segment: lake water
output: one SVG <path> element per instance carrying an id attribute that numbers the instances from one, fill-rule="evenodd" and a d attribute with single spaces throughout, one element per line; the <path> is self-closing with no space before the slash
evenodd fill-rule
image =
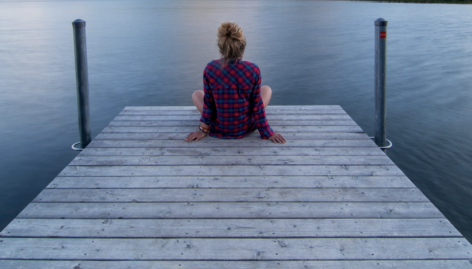
<path id="1" fill-rule="evenodd" d="M 79 17 L 86 22 L 90 92 L 92 136 L 96 136 L 125 106 L 192 105 L 191 92 L 202 88 L 202 72 L 206 63 L 219 57 L 216 42 L 216 29 L 222 21 L 236 21 L 245 31 L 248 43 L 244 59 L 257 63 L 261 68 L 263 84 L 270 85 L 274 92 L 271 105 L 341 105 L 368 134 L 373 135 L 374 111 L 374 21 L 381 16 L 388 21 L 387 126 L 388 137 L 395 145 L 387 154 L 462 233 L 472 242 L 472 139 L 472 13 L 472 5 L 416 4 L 328 1 L 89 1 L 0 1 L 0 149 L 0 231 L 78 154 L 69 147 L 78 140 L 73 38 L 71 22 Z"/>

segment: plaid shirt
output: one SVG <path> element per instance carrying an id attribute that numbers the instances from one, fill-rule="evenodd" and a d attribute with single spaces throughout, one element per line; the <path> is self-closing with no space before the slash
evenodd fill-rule
<path id="1" fill-rule="evenodd" d="M 204 103 L 203 112 L 200 121 L 205 123 L 210 126 L 210 136 L 220 138 L 231 139 L 235 139 L 244 137 L 252 132 L 257 128 L 262 138 L 267 139 L 274 134 L 267 121 L 265 111 L 261 96 L 261 90 L 260 86 L 261 82 L 260 71 L 257 65 L 250 62 L 238 60 L 234 62 L 224 65 L 219 60 L 215 60 L 208 63 L 204 71 L 203 81 L 204 83 Z"/>

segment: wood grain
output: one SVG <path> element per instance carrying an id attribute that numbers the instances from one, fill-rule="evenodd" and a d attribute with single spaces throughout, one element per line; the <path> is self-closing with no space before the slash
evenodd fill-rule
<path id="1" fill-rule="evenodd" d="M 402 202 L 393 203 L 379 202 L 360 203 L 356 202 L 192 202 L 178 203 L 174 202 L 168 203 L 161 202 L 155 203 L 141 203 L 137 202 L 127 203 L 100 203 L 30 203 L 16 218 L 98 219 L 106 218 L 117 219 L 206 219 L 233 219 L 238 218 L 267 219 L 278 218 L 282 219 L 303 218 L 351 218 L 355 219 L 364 218 L 432 218 L 445 218 L 430 202 L 416 202 L 412 203 Z"/>
<path id="2" fill-rule="evenodd" d="M 359 269 L 382 268 L 471 268 L 472 246 L 353 120 L 341 107 L 330 106 L 269 106 L 265 113 L 273 129 L 286 137 L 287 143 L 277 144 L 261 139 L 257 131 L 242 139 L 230 140 L 207 137 L 199 142 L 185 142 L 184 138 L 199 126 L 200 113 L 193 107 L 126 107 L 0 234 L 0 268 L 136 268 L 219 268 L 338 268 Z"/>
<path id="3" fill-rule="evenodd" d="M 75 269 L 101 269 L 105 268 L 122 269 L 138 268 L 159 269 L 218 269 L 227 268 L 250 269 L 279 269 L 296 268 L 313 269 L 317 268 L 332 269 L 372 269 L 385 268 L 389 269 L 406 268 L 450 269 L 471 269 L 471 263 L 467 260 L 367 260 L 361 261 L 356 260 L 334 261 L 186 261 L 182 260 L 170 261 L 141 261 L 136 259 L 132 261 L 90 261 L 82 259 L 78 261 L 70 261 L 60 260 L 52 261 L 36 260 L 32 261 L 24 260 L 0 260 L 0 268 L 5 269 L 26 269 L 37 268 L 60 269 L 68 268 Z"/>
<path id="4" fill-rule="evenodd" d="M 472 252 L 472 246 L 464 239 L 458 238 L 339 238 L 281 239 L 137 239 L 98 239 L 58 238 L 54 239 L 38 238 L 5 238 L 0 241 L 0 245 L 9 245 L 10 252 L 0 246 L 0 256 L 9 259 L 47 259 L 126 260 L 211 260 L 215 261 L 236 260 L 345 260 L 397 259 L 407 257 L 411 259 L 460 259 Z"/>
<path id="5" fill-rule="evenodd" d="M 415 188 L 415 185 L 405 176 L 301 176 L 226 176 L 208 177 L 186 176 L 152 176 L 148 177 L 144 176 L 110 176 L 98 177 L 94 176 L 88 177 L 69 177 L 57 176 L 46 188 L 77 189 L 82 189 L 89 188 L 93 189 L 106 188 L 128 189 L 137 188 L 141 189 L 148 188 L 187 188 L 192 189 L 197 188 L 309 188 L 307 189 L 316 188 Z"/>
<path id="6" fill-rule="evenodd" d="M 44 237 L 91 238 L 320 238 L 324 237 L 347 238 L 382 237 L 463 237 L 447 219 L 17 219 L 0 233 L 1 237 Z"/>

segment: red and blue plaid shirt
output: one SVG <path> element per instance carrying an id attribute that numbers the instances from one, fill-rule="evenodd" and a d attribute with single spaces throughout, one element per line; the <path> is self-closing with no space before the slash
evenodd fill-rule
<path id="1" fill-rule="evenodd" d="M 205 123 L 210 126 L 210 136 L 220 138 L 231 139 L 235 139 L 244 137 L 252 132 L 257 128 L 262 138 L 267 139 L 274 134 L 267 121 L 264 106 L 262 101 L 260 84 L 261 84 L 260 70 L 256 64 L 250 62 L 238 60 L 225 64 L 219 60 L 215 60 L 208 63 L 204 71 L 203 81 L 204 83 L 204 101 L 203 112 L 200 121 Z"/>

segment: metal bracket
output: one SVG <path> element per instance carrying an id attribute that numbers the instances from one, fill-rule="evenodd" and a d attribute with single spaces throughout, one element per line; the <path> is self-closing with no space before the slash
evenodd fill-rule
<path id="1" fill-rule="evenodd" d="M 75 147 L 81 143 L 79 142 L 77 142 L 75 143 L 71 146 L 72 149 L 77 151 L 81 151 L 84 149 L 82 148 Z"/>
<path id="2" fill-rule="evenodd" d="M 388 149 L 393 147 L 393 143 L 388 139 L 385 140 L 390 143 L 389 144 L 389 145 L 382 147 L 378 147 L 381 149 Z M 375 137 L 370 137 L 371 139 L 375 139 Z"/>

